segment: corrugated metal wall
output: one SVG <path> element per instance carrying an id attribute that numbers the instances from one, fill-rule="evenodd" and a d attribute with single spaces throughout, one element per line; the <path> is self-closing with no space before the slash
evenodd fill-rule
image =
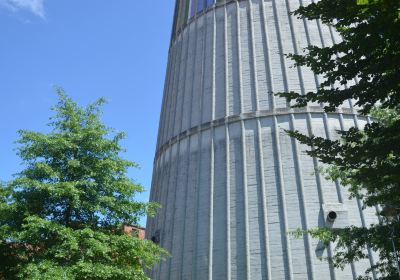
<path id="1" fill-rule="evenodd" d="M 327 262 L 319 260 L 332 254 L 332 247 L 326 248 L 308 236 L 298 240 L 285 233 L 292 230 L 324 226 L 327 209 L 336 210 L 339 215 L 336 226 L 355 225 L 368 225 L 376 220 L 374 209 L 361 210 L 362 204 L 355 200 L 349 201 L 346 190 L 315 172 L 321 165 L 304 153 L 305 147 L 288 137 L 284 130 L 290 129 L 332 138 L 337 137 L 337 131 L 355 125 L 362 126 L 369 120 L 357 117 L 350 101 L 335 113 L 325 114 L 319 104 L 296 110 L 290 109 L 285 100 L 274 96 L 273 92 L 292 91 L 307 92 L 316 88 L 320 79 L 307 69 L 289 68 L 293 63 L 285 58 L 284 53 L 299 53 L 307 44 L 326 45 L 339 39 L 332 30 L 316 21 L 306 22 L 289 16 L 288 12 L 303 4 L 307 4 L 312 0 L 250 0 L 231 2 L 223 6 L 213 7 L 189 23 L 171 42 L 152 184 L 151 200 L 161 203 L 163 207 L 156 217 L 148 220 L 147 236 L 160 235 L 161 245 L 171 253 L 172 257 L 156 267 L 152 274 L 153 279 L 340 279 L 353 279 L 362 272 L 373 262 L 373 258 L 341 270 L 334 270 Z"/>

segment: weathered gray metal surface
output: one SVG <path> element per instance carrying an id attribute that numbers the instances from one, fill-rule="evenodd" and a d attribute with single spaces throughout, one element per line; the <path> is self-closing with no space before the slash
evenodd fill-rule
<path id="1" fill-rule="evenodd" d="M 289 11 L 311 1 L 287 0 L 251 0 L 247 1 L 231 1 L 225 5 L 209 8 L 189 22 L 173 39 L 171 43 L 163 103 L 160 121 L 151 195 L 151 200 L 161 203 L 163 207 L 156 217 L 148 220 L 146 236 L 159 235 L 162 244 L 173 256 L 155 268 L 151 275 L 153 279 L 274 279 L 353 279 L 367 268 L 374 259 L 346 267 L 343 271 L 334 269 L 319 258 L 330 256 L 333 247 L 326 248 L 308 236 L 297 240 L 286 233 L 299 227 L 303 229 L 326 225 L 326 211 L 336 210 L 338 214 L 337 226 L 356 225 L 368 225 L 375 220 L 374 209 L 362 210 L 359 201 L 349 200 L 346 190 L 315 173 L 320 164 L 303 153 L 306 148 L 286 135 L 284 129 L 293 129 L 335 139 L 338 130 L 356 125 L 363 126 L 368 120 L 357 116 L 350 101 L 335 113 L 325 114 L 319 104 L 296 110 L 290 109 L 284 99 L 278 98 L 272 93 L 291 90 L 305 92 L 315 89 L 320 79 L 306 68 L 289 68 L 293 64 L 282 54 L 299 52 L 309 44 L 326 45 L 338 39 L 334 32 L 318 22 L 305 22 L 289 16 Z"/>

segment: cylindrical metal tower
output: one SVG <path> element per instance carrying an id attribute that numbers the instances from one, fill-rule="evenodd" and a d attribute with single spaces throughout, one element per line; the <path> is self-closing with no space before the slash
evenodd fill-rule
<path id="1" fill-rule="evenodd" d="M 163 205 L 156 217 L 148 220 L 147 236 L 156 240 L 173 255 L 155 268 L 151 275 L 153 279 L 249 279 L 253 280 L 262 279 L 353 279 L 374 262 L 372 254 L 368 260 L 337 270 L 321 259 L 332 254 L 332 246 L 327 247 L 308 236 L 298 239 L 286 234 L 298 228 L 309 229 L 318 226 L 343 227 L 349 225 L 368 225 L 375 220 L 374 209 L 363 209 L 360 201 L 348 199 L 348 193 L 336 183 L 325 180 L 317 171 L 321 164 L 304 154 L 305 147 L 290 138 L 284 131 L 289 129 L 331 138 L 337 137 L 337 132 L 355 125 L 362 126 L 369 120 L 357 115 L 350 101 L 332 114 L 326 114 L 319 103 L 300 109 L 291 109 L 285 100 L 274 96 L 275 92 L 292 91 L 305 92 L 315 90 L 320 78 L 307 69 L 290 67 L 293 63 L 285 57 L 285 53 L 299 53 L 308 45 L 328 45 L 339 39 L 333 30 L 317 21 L 302 21 L 288 14 L 299 6 L 308 4 L 313 0 L 246 0 L 242 1 L 178 0 L 176 7 L 154 167 L 151 199 Z M 332 221 L 326 217 L 332 210 L 331 217 L 337 217 Z"/>

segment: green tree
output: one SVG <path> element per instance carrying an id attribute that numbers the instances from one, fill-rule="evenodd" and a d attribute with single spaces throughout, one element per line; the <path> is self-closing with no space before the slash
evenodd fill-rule
<path id="1" fill-rule="evenodd" d="M 101 106 L 105 101 L 101 99 L 83 109 L 64 94 L 62 90 L 58 90 L 59 102 L 53 109 L 56 113 L 49 125 L 53 130 L 47 134 L 25 130 L 19 131 L 18 152 L 26 167 L 15 179 L 0 189 L 0 276 L 7 280 L 18 279 L 148 279 L 144 271 L 163 259 L 166 255 L 165 251 L 150 241 L 125 234 L 122 229 L 122 224 L 136 225 L 142 215 L 154 213 L 158 205 L 134 201 L 135 193 L 143 191 L 142 186 L 131 180 L 127 175 L 128 168 L 138 166 L 133 162 L 119 157 L 123 150 L 119 142 L 124 138 L 124 133 L 115 133 L 101 122 Z"/>
<path id="2" fill-rule="evenodd" d="M 327 243 L 334 241 L 337 245 L 332 261 L 337 268 L 367 257 L 366 246 L 379 253 L 379 261 L 373 269 L 379 279 L 400 279 L 400 275 L 397 270 L 399 257 L 395 249 L 400 250 L 400 223 L 399 219 L 400 197 L 400 43 L 400 0 L 373 0 L 367 1 L 345 0 L 322 0 L 298 9 L 293 13 L 299 17 L 311 20 L 318 20 L 325 24 L 333 26 L 342 37 L 342 41 L 330 46 L 319 47 L 314 45 L 306 48 L 304 54 L 292 54 L 288 55 L 297 65 L 310 67 L 315 73 L 325 77 L 318 90 L 302 95 L 296 92 L 278 94 L 296 102 L 295 107 L 305 106 L 310 102 L 319 102 L 324 104 L 327 112 L 333 111 L 347 100 L 351 98 L 360 109 L 359 113 L 363 115 L 373 114 L 376 118 L 363 128 L 352 128 L 347 131 L 341 131 L 339 140 L 335 141 L 313 136 L 303 135 L 297 131 L 287 132 L 293 137 L 310 146 L 309 155 L 315 157 L 328 166 L 324 173 L 333 180 L 339 180 L 341 184 L 349 188 L 352 197 L 360 199 L 365 207 L 381 206 L 391 210 L 391 219 L 380 217 L 381 222 L 365 228 L 354 226 L 340 230 L 331 230 L 324 227 L 307 232 Z M 361 279 L 371 279 L 367 275 Z M 300 231 L 296 234 L 304 234 Z"/>

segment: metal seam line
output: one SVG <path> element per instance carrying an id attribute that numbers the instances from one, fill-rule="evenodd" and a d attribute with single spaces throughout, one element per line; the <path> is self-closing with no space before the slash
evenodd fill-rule
<path id="1" fill-rule="evenodd" d="M 279 108 L 275 111 L 273 110 L 254 112 L 250 112 L 239 115 L 234 115 L 221 118 L 208 123 L 204 123 L 186 130 L 171 138 L 162 145 L 156 154 L 155 161 L 159 156 L 159 155 L 169 147 L 178 141 L 183 139 L 195 133 L 209 129 L 212 127 L 216 128 L 225 124 L 229 124 L 243 120 L 249 120 L 257 118 L 272 117 L 274 116 L 296 114 L 320 113 L 324 113 L 323 109 L 319 107 L 316 109 L 308 107 L 303 110 L 302 108 L 296 110 L 283 108 Z M 345 110 L 344 109 L 336 111 L 335 114 L 341 111 L 343 115 L 358 115 L 354 112 Z"/>

